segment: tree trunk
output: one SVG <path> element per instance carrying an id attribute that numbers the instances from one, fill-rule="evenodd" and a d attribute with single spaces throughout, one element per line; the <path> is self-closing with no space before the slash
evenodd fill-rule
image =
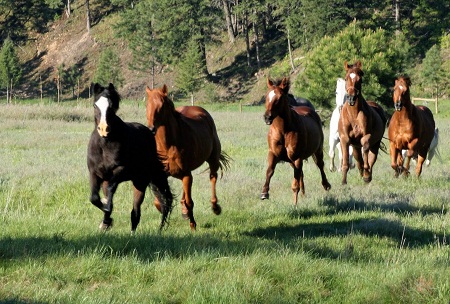
<path id="1" fill-rule="evenodd" d="M 191 105 L 194 106 L 194 93 L 191 92 Z"/>
<path id="2" fill-rule="evenodd" d="M 288 28 L 287 30 L 287 36 L 288 48 L 290 63 L 291 64 L 292 72 L 296 71 L 295 70 L 295 67 L 292 54 L 292 51 L 290 39 L 290 32 Z"/>
<path id="3" fill-rule="evenodd" d="M 256 11 L 254 11 L 255 19 L 253 22 L 253 27 L 255 39 L 255 44 L 256 56 L 258 71 L 259 72 L 261 68 L 261 65 L 259 51 L 259 42 L 258 35 L 259 37 L 258 27 L 257 22 L 258 24 L 258 15 Z"/>
<path id="4" fill-rule="evenodd" d="M 91 22 L 90 9 L 89 4 L 89 0 L 86 0 L 85 4 L 86 8 L 86 12 L 87 26 L 87 30 L 88 34 L 90 34 Z"/>
<path id="5" fill-rule="evenodd" d="M 244 16 L 243 25 L 243 29 L 245 33 L 246 48 L 247 62 L 248 67 L 251 67 L 251 62 L 250 49 L 250 45 L 248 29 L 248 18 L 247 11 Z"/>
<path id="6" fill-rule="evenodd" d="M 226 21 L 227 28 L 228 32 L 229 40 L 231 43 L 234 43 L 235 39 L 235 33 L 232 25 L 230 9 L 228 0 L 222 0 L 223 5 L 223 9 Z"/>
<path id="7" fill-rule="evenodd" d="M 9 84 L 7 84 L 6 87 L 7 88 L 6 93 L 6 99 L 8 105 L 10 102 L 10 95 L 9 88 Z"/>
<path id="8" fill-rule="evenodd" d="M 70 0 L 67 0 L 67 7 L 66 12 L 67 18 L 69 18 L 71 14 L 71 11 Z"/>

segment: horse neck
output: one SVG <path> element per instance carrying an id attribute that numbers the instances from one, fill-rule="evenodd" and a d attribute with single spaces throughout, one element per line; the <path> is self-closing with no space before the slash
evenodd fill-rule
<path id="1" fill-rule="evenodd" d="M 161 123 L 157 130 L 156 137 L 158 138 L 158 142 L 167 149 L 171 146 L 177 146 L 177 144 L 180 139 L 181 138 L 179 134 L 181 129 L 180 127 L 181 119 L 180 114 L 175 110 L 171 111 L 166 111 L 169 113 Z"/>
<path id="2" fill-rule="evenodd" d="M 283 120 L 285 125 L 291 125 L 294 120 L 295 110 L 291 109 L 293 108 L 289 106 L 287 96 L 285 99 L 285 103 L 284 101 L 281 106 L 280 113 L 278 116 L 279 118 Z"/>

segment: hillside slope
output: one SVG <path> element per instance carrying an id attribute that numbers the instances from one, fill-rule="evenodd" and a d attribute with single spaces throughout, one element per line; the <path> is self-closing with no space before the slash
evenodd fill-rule
<path id="1" fill-rule="evenodd" d="M 97 67 L 101 52 L 108 47 L 115 49 L 121 60 L 121 67 L 125 82 L 124 86 L 119 90 L 124 98 L 143 98 L 145 86 L 150 84 L 150 77 L 142 72 L 130 70 L 129 65 L 132 55 L 128 49 L 126 41 L 115 38 L 112 26 L 119 18 L 118 14 L 109 12 L 97 5 L 90 8 L 99 16 L 92 26 L 89 34 L 86 29 L 84 1 L 74 1 L 73 12 L 69 18 L 64 16 L 51 25 L 48 32 L 42 35 L 36 35 L 35 39 L 24 48 L 21 56 L 27 67 L 24 85 L 21 91 L 23 97 L 36 97 L 40 95 L 40 82 L 42 85 L 45 97 L 52 98 L 56 95 L 56 79 L 58 75 L 58 69 L 63 65 L 63 69 L 75 68 L 80 80 L 80 96 L 85 98 L 89 97 L 89 88 Z M 230 44 L 225 37 L 221 43 L 209 47 L 207 51 L 208 69 L 213 76 L 211 80 L 205 83 L 205 87 L 197 96 L 197 100 L 207 102 L 208 100 L 253 103 L 258 101 L 265 92 L 265 78 L 255 77 L 256 67 L 246 67 L 245 44 L 243 40 L 238 38 L 234 44 Z M 271 45 L 264 46 L 262 56 L 267 65 L 264 69 L 285 57 L 284 47 L 273 41 Z M 155 86 L 168 85 L 170 91 L 176 91 L 173 81 L 174 77 L 174 72 L 171 67 L 165 66 L 160 68 L 155 80 Z M 72 89 L 66 87 L 63 92 L 64 99 L 70 99 L 77 95 L 77 88 Z M 260 74 L 266 74 L 263 70 Z"/>

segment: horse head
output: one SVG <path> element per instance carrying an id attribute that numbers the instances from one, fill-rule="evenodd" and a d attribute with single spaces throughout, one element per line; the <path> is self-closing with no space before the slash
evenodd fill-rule
<path id="1" fill-rule="evenodd" d="M 343 106 L 346 93 L 345 86 L 346 81 L 342 78 L 338 78 L 337 80 L 336 89 L 336 105 L 337 107 L 341 107 Z"/>
<path id="2" fill-rule="evenodd" d="M 147 85 L 146 90 L 147 98 L 146 107 L 147 125 L 154 135 L 159 127 L 163 122 L 167 114 L 167 111 L 176 111 L 173 103 L 168 97 L 168 89 L 165 84 L 160 88 L 151 90 Z"/>
<path id="3" fill-rule="evenodd" d="M 107 88 L 106 88 L 95 82 L 94 87 L 94 110 L 95 122 L 97 127 L 97 131 L 100 136 L 106 138 L 111 131 L 111 120 L 117 117 L 116 113 L 119 108 L 120 96 L 111 82 Z"/>
<path id="4" fill-rule="evenodd" d="M 267 85 L 269 90 L 267 94 L 266 93 L 265 106 L 266 110 L 264 114 L 264 120 L 268 126 L 269 125 L 272 124 L 273 120 L 283 111 L 283 107 L 287 107 L 287 99 L 290 86 L 290 82 L 288 78 L 283 78 L 277 85 L 268 78 L 267 77 Z"/>
<path id="5" fill-rule="evenodd" d="M 395 82 L 394 90 L 393 95 L 394 107 L 396 111 L 401 111 L 402 107 L 406 105 L 406 104 L 410 104 L 409 92 L 409 88 L 411 85 L 411 81 L 409 77 L 407 76 L 400 76 Z"/>
<path id="6" fill-rule="evenodd" d="M 346 71 L 345 82 L 345 88 L 346 92 L 345 99 L 351 106 L 355 105 L 357 99 L 361 93 L 362 81 L 362 77 L 364 74 L 361 69 L 362 65 L 359 59 L 355 64 L 349 65 L 345 60 L 344 67 Z"/>

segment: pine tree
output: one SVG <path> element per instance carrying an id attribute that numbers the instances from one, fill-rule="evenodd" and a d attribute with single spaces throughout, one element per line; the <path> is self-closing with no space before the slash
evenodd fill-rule
<path id="1" fill-rule="evenodd" d="M 102 52 L 96 72 L 94 77 L 94 81 L 101 84 L 106 85 L 109 83 L 113 83 L 116 88 L 120 88 L 124 83 L 124 79 L 121 72 L 120 59 L 116 53 L 111 49 L 107 49 Z"/>
<path id="2" fill-rule="evenodd" d="M 0 82 L 2 86 L 6 88 L 7 92 L 7 102 L 11 104 L 12 98 L 12 92 L 14 87 L 20 80 L 22 76 L 22 72 L 20 64 L 17 56 L 15 52 L 13 41 L 8 37 L 4 42 L 3 46 L 0 53 Z"/>
<path id="3" fill-rule="evenodd" d="M 175 79 L 175 82 L 179 89 L 187 94 L 190 94 L 191 98 L 191 104 L 195 103 L 194 102 L 194 93 L 198 91 L 202 83 L 202 79 L 204 75 L 202 72 L 204 71 L 203 64 L 202 55 L 198 43 L 195 39 L 191 39 L 188 44 L 187 50 L 182 59 L 178 64 L 177 75 Z"/>

